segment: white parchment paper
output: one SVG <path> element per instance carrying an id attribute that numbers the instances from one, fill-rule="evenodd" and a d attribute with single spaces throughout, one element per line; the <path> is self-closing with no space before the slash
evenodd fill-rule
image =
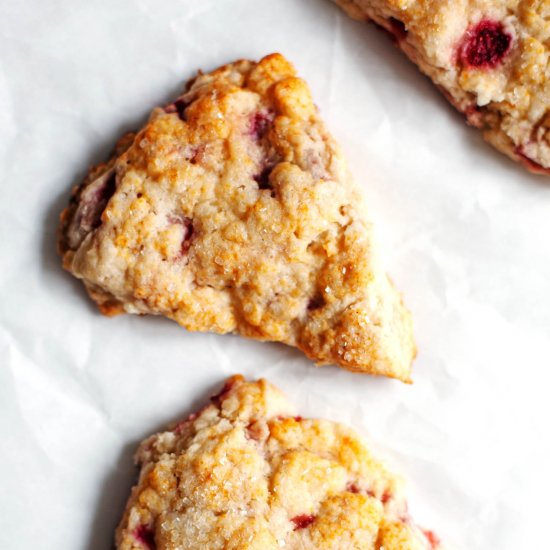
<path id="1" fill-rule="evenodd" d="M 304 415 L 321 416 L 351 424 L 370 439 L 381 455 L 408 479 L 412 513 L 420 523 L 437 531 L 449 548 L 472 550 L 513 550 L 545 547 L 548 526 L 550 382 L 550 180 L 529 175 L 484 144 L 381 32 L 348 19 L 327 0 L 0 0 L 0 8 L 0 404 L 0 548 L 4 550 L 51 549 L 107 550 L 135 474 L 131 456 L 139 440 L 195 408 L 228 375 L 239 371 L 250 377 L 266 376 L 289 393 Z M 293 349 L 226 336 L 190 334 L 164 319 L 128 317 L 102 318 L 87 299 L 80 284 L 61 271 L 54 244 L 58 213 L 67 201 L 70 186 L 81 178 L 89 164 L 103 159 L 121 131 L 137 127 L 155 104 L 171 99 L 198 68 L 209 70 L 240 57 L 258 58 L 275 50 L 287 54 L 310 84 L 326 122 L 346 152 L 357 180 L 364 187 L 390 272 L 414 314 L 419 351 L 412 387 L 329 368 L 318 369 Z"/>

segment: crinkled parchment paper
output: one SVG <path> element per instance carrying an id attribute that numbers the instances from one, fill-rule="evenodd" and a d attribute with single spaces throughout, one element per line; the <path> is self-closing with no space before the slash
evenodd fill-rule
<path id="1" fill-rule="evenodd" d="M 451 549 L 512 550 L 543 547 L 548 525 L 550 382 L 550 178 L 532 177 L 484 144 L 380 31 L 348 19 L 327 0 L 100 0 L 0 1 L 0 364 L 0 548 L 8 550 L 47 549 L 107 550 L 135 474 L 131 458 L 138 440 L 194 409 L 231 373 L 267 377 L 288 392 L 303 413 L 347 422 L 363 433 L 408 481 L 412 512 L 419 522 L 436 530 Z M 87 299 L 80 284 L 60 269 L 54 243 L 57 218 L 73 183 L 79 180 L 90 163 L 102 160 L 122 131 L 139 126 L 154 105 L 171 99 L 198 68 L 208 70 L 239 57 L 258 58 L 275 50 L 285 53 L 309 82 L 326 122 L 346 152 L 355 176 L 364 188 L 390 272 L 414 314 L 419 352 L 412 386 L 327 368 L 318 369 L 293 349 L 226 336 L 190 334 L 166 319 L 128 317 L 102 318 Z"/>

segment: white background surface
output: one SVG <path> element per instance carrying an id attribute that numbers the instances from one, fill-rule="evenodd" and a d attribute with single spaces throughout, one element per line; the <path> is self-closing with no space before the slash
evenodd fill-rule
<path id="1" fill-rule="evenodd" d="M 328 0 L 97 0 L 0 0 L 0 263 L 0 546 L 1 550 L 57 549 L 109 550 L 114 530 L 135 475 L 131 456 L 139 440 L 193 409 L 232 372 L 268 377 L 287 392 L 305 415 L 324 416 L 350 424 L 366 435 L 389 462 L 408 479 L 412 512 L 420 523 L 438 532 L 450 549 L 511 550 L 545 547 L 548 526 L 550 379 L 550 180 L 529 175 L 484 144 L 381 32 L 345 18 Z M 346 152 L 357 180 L 363 185 L 389 270 L 414 314 L 419 352 L 412 386 L 352 374 L 332 368 L 317 369 L 296 350 L 224 336 L 190 334 L 164 319 L 129 317 L 103 318 L 96 312 L 79 283 L 60 270 L 54 242 L 58 213 L 90 163 L 103 159 L 122 130 L 138 127 L 155 104 L 169 101 L 198 68 L 208 70 L 239 57 L 258 58 L 275 50 L 285 53 L 309 82 L 326 122 Z"/>

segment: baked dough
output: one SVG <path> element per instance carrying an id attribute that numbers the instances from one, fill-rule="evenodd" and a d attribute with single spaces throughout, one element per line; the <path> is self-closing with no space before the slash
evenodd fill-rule
<path id="1" fill-rule="evenodd" d="M 222 391 L 212 399 L 212 404 L 167 431 L 155 435 L 144 441 L 135 455 L 140 469 L 139 481 L 133 489 L 116 536 L 117 550 L 430 550 L 441 549 L 437 536 L 417 527 L 409 516 L 400 481 L 375 458 L 352 430 L 335 422 L 300 418 L 280 391 L 266 381 L 246 382 L 239 375 L 228 380 Z"/>
<path id="2" fill-rule="evenodd" d="M 353 184 L 338 147 L 321 122 L 305 82 L 296 76 L 292 64 L 276 53 L 256 62 L 239 61 L 207 74 L 200 74 L 174 103 L 154 110 L 147 124 L 136 134 L 124 135 L 110 161 L 92 169 L 84 183 L 75 190 L 70 206 L 62 213 L 59 242 L 64 267 L 81 280 L 104 314 L 128 313 L 165 315 L 192 331 L 235 332 L 250 338 L 281 342 L 298 347 L 319 364 L 336 364 L 351 370 L 409 380 L 411 364 L 415 352 L 410 317 L 394 287 L 379 264 L 360 193 Z"/>
<path id="3" fill-rule="evenodd" d="M 485 139 L 511 158 L 522 163 L 529 171 L 550 174 L 550 70 L 549 65 L 550 1 L 543 0 L 336 0 L 350 15 L 360 20 L 371 20 L 390 32 L 396 43 L 421 70 L 433 80 L 452 104 L 465 115 L 468 123 L 480 129 Z"/>

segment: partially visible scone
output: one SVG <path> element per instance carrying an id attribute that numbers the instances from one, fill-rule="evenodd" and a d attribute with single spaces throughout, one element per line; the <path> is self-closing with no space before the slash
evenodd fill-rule
<path id="1" fill-rule="evenodd" d="M 150 437 L 141 444 L 135 457 L 141 469 L 138 483 L 133 489 L 116 536 L 117 550 L 276 550 L 433 550 L 441 548 L 436 536 L 415 526 L 409 515 L 399 482 L 368 450 L 353 431 L 344 426 L 324 420 L 305 419 L 299 416 L 279 390 L 265 381 L 247 382 L 239 375 L 229 379 L 222 391 L 212 399 L 212 404 L 177 425 L 171 430 Z"/>
<path id="2" fill-rule="evenodd" d="M 240 61 L 194 79 L 181 97 L 167 107 L 155 109 L 142 131 L 123 137 L 110 161 L 93 169 L 84 183 L 75 190 L 71 203 L 61 216 L 59 246 L 65 268 L 83 280 L 89 293 L 104 314 L 131 313 L 166 315 L 191 331 L 235 332 L 256 339 L 283 342 L 300 348 L 319 364 L 337 364 L 348 369 L 409 380 L 414 348 L 410 316 L 377 259 L 361 195 L 353 184 L 339 150 L 319 118 L 307 86 L 284 57 L 275 53 L 258 62 Z"/>
<path id="3" fill-rule="evenodd" d="M 513 159 L 521 163 L 533 172 L 550 173 L 550 46 L 550 1 L 544 0 L 335 0 L 352 16 L 361 20 L 371 20 L 390 32 L 398 45 L 439 87 L 452 104 L 465 115 L 470 124 L 481 129 L 486 140 Z"/>

